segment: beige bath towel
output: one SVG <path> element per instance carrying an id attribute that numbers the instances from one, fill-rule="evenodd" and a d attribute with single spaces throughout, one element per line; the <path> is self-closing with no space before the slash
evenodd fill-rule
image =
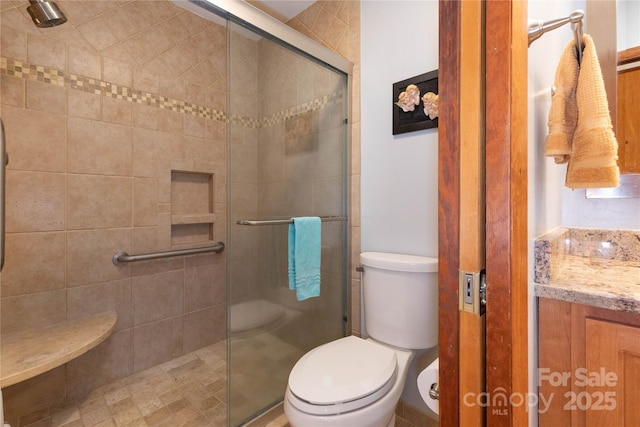
<path id="1" fill-rule="evenodd" d="M 575 44 L 572 40 L 566 47 L 562 55 L 555 74 L 554 89 L 548 120 L 549 132 L 545 141 L 544 151 L 546 156 L 554 157 L 555 163 L 559 164 L 568 162 L 571 151 L 572 141 L 578 118 L 578 106 L 576 100 L 576 92 L 579 68 L 575 53 Z"/>
<path id="2" fill-rule="evenodd" d="M 619 169 L 617 163 L 618 144 L 613 131 L 605 89 L 599 62 L 593 41 L 590 36 L 584 34 L 583 39 L 584 49 L 578 79 L 576 94 L 578 110 L 578 119 L 571 149 L 565 185 L 570 188 L 600 188 L 617 187 L 619 183 Z"/>

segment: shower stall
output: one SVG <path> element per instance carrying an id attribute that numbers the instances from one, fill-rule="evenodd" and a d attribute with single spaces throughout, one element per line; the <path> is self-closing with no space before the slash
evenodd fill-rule
<path id="1" fill-rule="evenodd" d="M 282 401 L 290 369 L 303 353 L 347 333 L 348 227 L 348 122 L 351 63 L 242 1 L 130 1 L 126 2 L 58 1 L 54 18 L 64 25 L 47 26 L 27 8 L 43 1 L 22 2 L 2 1 L 0 67 L 2 90 L 0 113 L 6 132 L 6 262 L 0 277 L 0 331 L 4 337 L 74 322 L 108 311 L 118 314 L 114 329 L 103 343 L 59 367 L 3 388 L 5 416 L 14 427 L 43 420 L 75 422 L 90 417 L 121 422 L 166 420 L 203 426 L 242 425 Z M 322 218 L 321 296 L 300 301 L 288 287 L 287 260 L 288 227 L 292 217 L 317 216 Z"/>
<path id="2" fill-rule="evenodd" d="M 347 224 L 348 94 L 347 74 L 230 14 L 228 26 L 229 41 L 228 168 L 228 266 L 229 334 L 228 341 L 229 425 L 238 425 L 282 400 L 291 367 L 305 353 L 316 346 L 346 335 Z M 298 301 L 288 285 L 287 258 L 288 229 L 291 217 L 320 216 L 322 220 L 321 292 L 319 297 Z"/>

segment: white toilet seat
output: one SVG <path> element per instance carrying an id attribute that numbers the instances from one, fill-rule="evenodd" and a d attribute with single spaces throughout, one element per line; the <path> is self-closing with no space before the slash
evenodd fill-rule
<path id="1" fill-rule="evenodd" d="M 288 392 L 291 404 L 299 410 L 309 414 L 320 415 L 329 415 L 350 412 L 369 405 L 387 394 L 397 379 L 398 363 L 395 351 L 371 341 L 349 336 L 318 347 L 303 356 L 292 369 L 289 379 Z"/>

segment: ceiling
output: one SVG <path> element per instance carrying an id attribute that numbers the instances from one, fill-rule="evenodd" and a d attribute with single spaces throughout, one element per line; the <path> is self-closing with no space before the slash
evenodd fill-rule
<path id="1" fill-rule="evenodd" d="M 315 2 L 315 0 L 245 0 L 249 3 L 269 14 L 273 16 L 281 21 L 285 22 L 297 15 Z"/>

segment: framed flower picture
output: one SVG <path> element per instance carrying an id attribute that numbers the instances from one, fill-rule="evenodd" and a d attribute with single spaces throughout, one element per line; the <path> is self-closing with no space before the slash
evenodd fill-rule
<path id="1" fill-rule="evenodd" d="M 434 128 L 438 127 L 438 70 L 434 70 L 393 84 L 393 135 L 425 129 Z"/>

